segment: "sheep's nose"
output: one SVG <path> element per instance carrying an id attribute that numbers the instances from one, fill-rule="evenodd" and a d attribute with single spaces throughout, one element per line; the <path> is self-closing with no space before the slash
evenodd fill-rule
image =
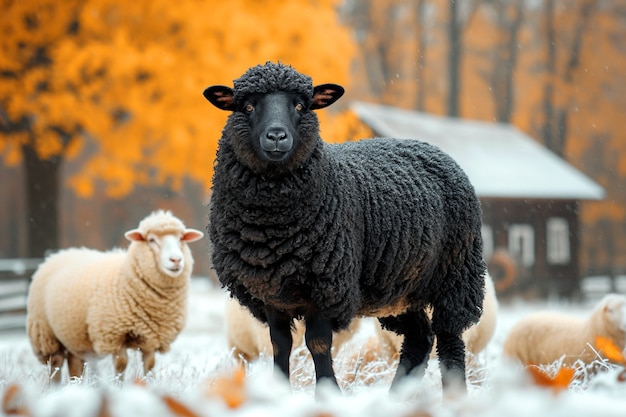
<path id="1" fill-rule="evenodd" d="M 286 131 L 282 128 L 273 128 L 269 130 L 268 129 L 267 135 L 266 133 L 267 138 L 273 141 L 277 142 L 286 139 L 287 135 Z"/>
<path id="2" fill-rule="evenodd" d="M 265 135 L 261 136 L 260 144 L 262 149 L 267 152 L 273 152 L 286 153 L 293 147 L 293 139 L 284 125 L 272 125 L 265 131 Z"/>
<path id="3" fill-rule="evenodd" d="M 182 258 L 178 257 L 170 257 L 170 259 L 169 260 L 175 264 L 176 265 L 177 265 L 181 262 Z"/>

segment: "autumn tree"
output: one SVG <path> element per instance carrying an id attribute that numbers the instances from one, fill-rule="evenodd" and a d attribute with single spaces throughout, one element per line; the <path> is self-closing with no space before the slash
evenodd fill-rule
<path id="1" fill-rule="evenodd" d="M 417 57 L 420 52 L 415 42 L 416 24 L 416 11 L 413 3 L 402 0 L 366 0 L 364 1 L 348 2 L 347 6 L 343 8 L 343 15 L 345 19 L 353 28 L 360 56 L 358 69 L 354 75 L 360 82 L 355 83 L 355 88 L 362 87 L 357 92 L 361 97 L 370 96 L 384 103 L 391 104 L 402 107 L 413 106 L 414 99 L 406 95 L 407 87 L 412 89 L 415 82 L 415 74 L 417 62 Z M 413 48 L 409 51 L 407 46 L 410 41 Z M 420 47 L 426 47 L 425 41 Z"/>
<path id="2" fill-rule="evenodd" d="M 353 47 L 349 32 L 339 22 L 336 11 L 338 0 L 304 0 L 295 2 L 242 0 L 223 2 L 148 0 L 125 2 L 117 0 L 56 1 L 52 0 L 1 0 L 0 37 L 0 154 L 5 165 L 23 163 L 26 169 L 29 218 L 29 256 L 42 256 L 45 250 L 58 248 L 57 207 L 60 169 L 64 161 L 79 157 L 87 160 L 78 174 L 70 178 L 70 184 L 77 194 L 89 198 L 98 182 L 104 184 L 110 198 L 116 198 L 131 192 L 135 185 L 165 184 L 176 190 L 184 177 L 209 184 L 216 147 L 226 115 L 211 110 L 200 93 L 209 84 L 230 82 L 251 66 L 271 60 L 287 63 L 312 76 L 315 83 L 332 82 L 347 85 Z M 345 126 L 352 121 L 344 116 L 339 120 Z M 343 130 L 329 124 L 327 131 Z"/>
<path id="3" fill-rule="evenodd" d="M 363 55 L 362 63 L 369 94 L 385 103 L 439 113 L 441 105 L 445 113 L 452 116 L 460 116 L 464 32 L 471 23 L 482 0 L 421 0 L 414 2 L 403 0 L 366 0 L 352 3 L 345 11 L 346 19 L 353 26 L 360 51 Z M 441 94 L 448 94 L 445 103 L 433 102 L 432 97 Z M 415 91 L 414 100 L 407 100 L 409 91 Z M 430 59 L 426 59 L 426 51 L 433 54 Z M 446 78 L 443 84 L 441 77 L 445 72 Z"/>

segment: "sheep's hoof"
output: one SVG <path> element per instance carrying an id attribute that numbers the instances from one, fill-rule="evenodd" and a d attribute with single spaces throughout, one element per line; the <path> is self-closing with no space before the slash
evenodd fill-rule
<path id="1" fill-rule="evenodd" d="M 463 369 L 456 368 L 452 367 L 452 368 L 445 369 L 445 368 L 441 370 L 442 374 L 442 381 L 443 387 L 445 391 L 459 393 L 463 393 L 467 392 L 467 389 L 465 379 L 465 373 Z"/>
<path id="2" fill-rule="evenodd" d="M 315 397 L 317 401 L 324 400 L 329 392 L 334 392 L 332 393 L 342 392 L 335 377 L 327 376 L 328 377 L 323 377 L 317 380 L 316 384 L 315 393 Z"/>
<path id="3" fill-rule="evenodd" d="M 116 373 L 113 380 L 115 383 L 121 386 L 123 384 L 124 380 L 124 372 L 120 372 L 122 373 Z"/>
<path id="4" fill-rule="evenodd" d="M 59 367 L 54 367 L 56 368 L 52 368 L 50 372 L 49 379 L 51 382 L 57 384 L 61 382 L 61 368 Z"/>
<path id="5" fill-rule="evenodd" d="M 392 392 L 398 392 L 400 387 L 409 379 L 420 380 L 424 377 L 427 363 L 423 363 L 420 365 L 414 367 L 409 371 L 407 366 L 400 363 L 398 366 L 395 374 L 391 384 L 391 388 L 390 388 Z"/>

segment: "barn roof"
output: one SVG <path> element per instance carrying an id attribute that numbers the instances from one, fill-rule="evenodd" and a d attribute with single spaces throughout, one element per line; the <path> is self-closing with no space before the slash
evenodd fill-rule
<path id="1" fill-rule="evenodd" d="M 385 106 L 359 102 L 353 102 L 351 107 L 361 120 L 369 126 L 377 135 L 400 138 L 415 138 L 436 145 L 449 154 L 458 162 L 468 175 L 480 197 L 594 200 L 602 199 L 606 193 L 603 188 L 564 160 L 510 124 L 492 123 L 437 116 Z"/>

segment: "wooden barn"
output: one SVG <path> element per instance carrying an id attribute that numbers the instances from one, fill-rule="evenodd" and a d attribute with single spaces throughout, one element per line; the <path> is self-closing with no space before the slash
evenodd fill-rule
<path id="1" fill-rule="evenodd" d="M 436 145 L 456 159 L 471 179 L 481 200 L 483 212 L 483 234 L 485 258 L 500 295 L 547 296 L 573 297 L 579 293 L 581 277 L 578 254 L 580 250 L 579 233 L 579 208 L 581 201 L 603 199 L 604 189 L 559 157 L 511 125 L 491 123 L 436 116 L 368 103 L 354 102 L 351 109 L 379 136 L 419 139 Z"/>

